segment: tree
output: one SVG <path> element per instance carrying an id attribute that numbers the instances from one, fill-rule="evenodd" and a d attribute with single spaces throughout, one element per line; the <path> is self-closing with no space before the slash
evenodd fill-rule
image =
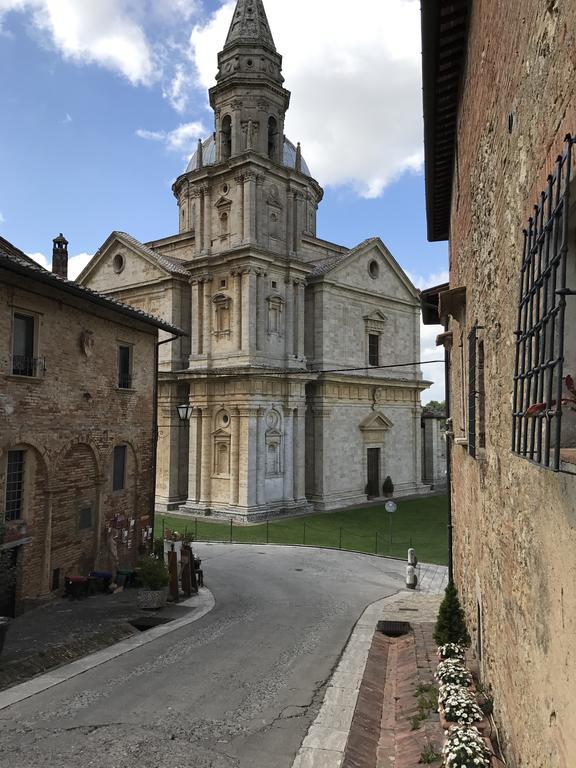
<path id="1" fill-rule="evenodd" d="M 446 411 L 446 405 L 445 401 L 441 401 L 431 400 L 423 406 L 423 412 L 433 414 L 441 414 L 445 415 Z"/>
<path id="2" fill-rule="evenodd" d="M 456 588 L 453 582 L 450 582 L 446 588 L 444 598 L 440 606 L 437 620 L 434 632 L 434 640 L 438 646 L 448 643 L 456 643 L 465 646 L 469 646 L 471 641 L 466 625 L 464 612 L 461 606 Z"/>

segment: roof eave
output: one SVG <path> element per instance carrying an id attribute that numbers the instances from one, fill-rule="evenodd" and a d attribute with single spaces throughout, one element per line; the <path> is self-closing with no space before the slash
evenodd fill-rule
<path id="1" fill-rule="evenodd" d="M 422 37 L 423 93 L 427 227 L 427 233 L 429 241 L 440 241 L 449 239 L 451 200 L 460 88 L 466 58 L 469 12 L 472 0 L 426 0 L 422 5 Z M 437 113 L 438 93 L 442 94 L 442 114 Z M 440 58 L 442 58 L 442 77 L 440 73 Z"/>

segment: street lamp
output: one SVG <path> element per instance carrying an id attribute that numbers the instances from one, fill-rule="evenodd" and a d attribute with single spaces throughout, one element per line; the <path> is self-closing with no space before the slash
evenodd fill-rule
<path id="1" fill-rule="evenodd" d="M 189 404 L 184 404 L 177 406 L 178 415 L 181 422 L 186 422 L 190 421 L 192 414 L 193 410 L 193 406 Z"/>

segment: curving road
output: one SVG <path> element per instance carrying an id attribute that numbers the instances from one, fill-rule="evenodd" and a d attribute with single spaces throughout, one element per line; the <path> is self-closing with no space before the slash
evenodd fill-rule
<path id="1" fill-rule="evenodd" d="M 290 768 L 298 748 L 321 703 L 324 688 L 354 626 L 367 604 L 401 589 L 404 581 L 404 563 L 351 553 L 287 547 L 197 544 L 208 584 L 216 600 L 216 609 L 196 622 L 0 712 L 0 767 L 10 768 Z"/>

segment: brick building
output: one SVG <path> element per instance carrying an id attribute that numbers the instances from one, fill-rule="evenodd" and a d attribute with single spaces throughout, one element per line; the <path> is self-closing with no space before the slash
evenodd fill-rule
<path id="1" fill-rule="evenodd" d="M 432 289 L 424 295 L 426 320 L 445 323 L 446 331 L 440 338 L 451 360 L 449 382 L 453 438 L 451 442 L 454 577 L 461 593 L 485 683 L 493 688 L 497 720 L 509 768 L 567 768 L 576 764 L 575 656 L 576 616 L 576 481 L 573 377 L 576 371 L 576 214 L 574 207 L 573 137 L 576 127 L 576 4 L 568 0 L 434 1 L 422 3 L 427 205 L 429 240 L 450 240 L 450 284 L 447 290 Z"/>
<path id="2" fill-rule="evenodd" d="M 11 613 L 63 586 L 64 575 L 84 575 L 95 567 L 106 569 L 133 562 L 149 532 L 154 486 L 154 411 L 158 330 L 172 334 L 181 333 L 167 323 L 67 280 L 67 243 L 62 236 L 54 241 L 53 275 L 0 237 L 0 538 L 0 614 Z"/>

